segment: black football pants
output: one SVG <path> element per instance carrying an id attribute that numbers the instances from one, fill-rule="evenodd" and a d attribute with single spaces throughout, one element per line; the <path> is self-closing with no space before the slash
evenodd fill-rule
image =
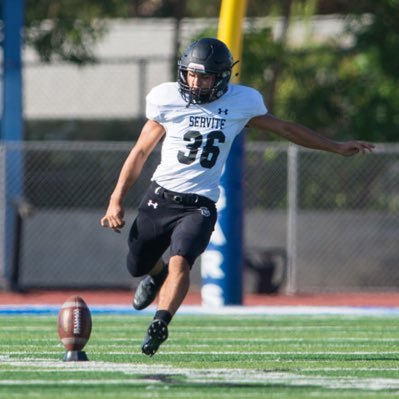
<path id="1" fill-rule="evenodd" d="M 153 182 L 146 192 L 138 208 L 138 214 L 132 225 L 128 238 L 129 252 L 127 258 L 127 267 L 132 276 L 137 277 L 148 273 L 154 266 L 168 248 L 170 246 L 170 256 L 179 255 L 183 256 L 191 266 L 199 255 L 205 250 L 208 244 L 216 222 L 217 214 L 215 203 L 206 197 L 193 194 L 184 194 L 168 191 Z"/>

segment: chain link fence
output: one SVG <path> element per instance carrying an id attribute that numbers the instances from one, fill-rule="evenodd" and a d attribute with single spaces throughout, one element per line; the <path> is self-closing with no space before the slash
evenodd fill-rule
<path id="1" fill-rule="evenodd" d="M 288 278 L 284 286 L 296 292 L 309 292 L 355 290 L 396 290 L 399 285 L 399 145 L 380 146 L 375 154 L 348 158 L 316 151 L 310 151 L 293 146 L 257 142 L 247 144 L 245 179 L 245 246 L 247 251 L 279 250 L 288 255 Z M 128 227 L 119 235 L 100 227 L 99 221 L 105 210 L 120 169 L 131 147 L 132 143 L 86 142 L 24 142 L 26 143 L 2 143 L 0 153 L 2 166 L 13 167 L 14 179 L 1 176 L 1 220 L 4 227 L 6 210 L 10 204 L 20 211 L 21 228 L 17 240 L 10 240 L 8 228 L 1 228 L 3 245 L 19 245 L 19 256 L 12 258 L 18 269 L 18 285 L 23 288 L 65 288 L 72 287 L 131 288 L 135 283 L 125 269 Z M 126 199 L 126 218 L 129 225 L 135 215 L 137 206 L 160 157 L 158 148 L 149 159 L 141 177 Z M 245 272 L 245 292 L 253 292 L 261 271 L 247 268 Z M 193 272 L 193 285 L 200 286 L 199 265 Z M 20 167 L 20 173 L 15 175 L 16 165 Z M 7 164 L 14 159 L 14 165 Z"/>

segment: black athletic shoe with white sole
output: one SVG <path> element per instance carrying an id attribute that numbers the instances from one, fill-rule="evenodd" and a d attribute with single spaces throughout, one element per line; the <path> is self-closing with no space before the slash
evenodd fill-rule
<path id="1" fill-rule="evenodd" d="M 148 329 L 142 345 L 142 353 L 148 356 L 152 357 L 157 351 L 159 347 L 163 342 L 167 340 L 168 336 L 168 328 L 166 323 L 161 320 L 155 319 L 151 324 Z"/>
<path id="2" fill-rule="evenodd" d="M 141 310 L 149 306 L 154 300 L 159 290 L 166 278 L 168 273 L 167 265 L 165 265 L 163 271 L 158 275 L 154 277 L 147 275 L 139 284 L 136 290 L 135 295 L 133 299 L 133 307 L 137 310 Z"/>

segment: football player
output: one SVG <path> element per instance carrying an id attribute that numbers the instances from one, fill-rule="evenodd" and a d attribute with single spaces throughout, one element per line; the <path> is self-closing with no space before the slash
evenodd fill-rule
<path id="1" fill-rule="evenodd" d="M 206 249 L 217 218 L 216 202 L 219 196 L 219 179 L 234 138 L 247 126 L 275 133 L 292 142 L 305 147 L 322 150 L 347 156 L 372 151 L 375 145 L 362 141 L 335 142 L 301 125 L 277 118 L 268 112 L 260 93 L 252 88 L 236 84 L 229 84 L 234 63 L 231 53 L 224 43 L 214 38 L 205 38 L 194 42 L 184 50 L 178 63 L 178 81 L 162 84 L 152 89 L 146 99 L 146 112 L 147 120 L 136 143 L 124 163 L 101 225 L 119 232 L 125 223 L 123 201 L 128 190 L 140 175 L 146 160 L 159 142 L 163 139 L 160 162 L 152 177 L 152 181 L 140 204 L 129 234 L 128 245 L 127 267 L 133 277 L 145 276 L 137 288 L 133 301 L 134 308 L 140 310 L 151 304 L 159 290 L 159 299 L 156 313 L 146 333 L 142 347 L 143 353 L 152 357 L 168 336 L 168 325 L 184 299 L 189 288 L 190 269 L 199 255 Z M 170 247 L 170 258 L 168 264 L 163 264 L 162 255 Z"/>

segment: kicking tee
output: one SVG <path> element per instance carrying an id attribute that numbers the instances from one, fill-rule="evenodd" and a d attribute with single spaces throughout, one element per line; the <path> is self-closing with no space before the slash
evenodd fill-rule
<path id="1" fill-rule="evenodd" d="M 202 104 L 190 104 L 187 108 L 187 103 L 181 96 L 177 82 L 170 82 L 155 86 L 146 97 L 146 115 L 148 119 L 156 121 L 165 128 L 166 133 L 161 152 L 161 160 L 151 179 L 168 190 L 184 193 L 193 193 L 207 197 L 214 201 L 218 201 L 219 193 L 219 183 L 227 157 L 234 139 L 243 129 L 250 119 L 267 113 L 267 109 L 259 92 L 249 87 L 235 84 L 230 84 L 227 92 L 220 98 L 210 103 Z"/>

